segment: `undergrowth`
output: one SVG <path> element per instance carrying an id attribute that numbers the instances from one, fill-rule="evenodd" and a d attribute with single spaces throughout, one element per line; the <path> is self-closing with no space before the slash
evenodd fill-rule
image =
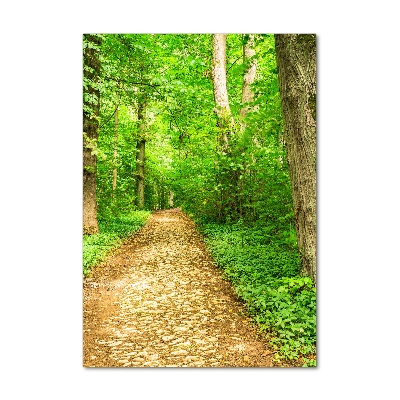
<path id="1" fill-rule="evenodd" d="M 88 275 L 92 267 L 99 263 L 106 255 L 110 250 L 119 246 L 124 238 L 132 234 L 141 228 L 145 223 L 150 215 L 150 211 L 133 211 L 127 214 L 115 216 L 110 214 L 99 216 L 98 221 L 100 234 L 92 235 L 84 235 L 83 240 L 83 272 L 86 277 Z"/>
<path id="2" fill-rule="evenodd" d="M 262 227 L 246 227 L 240 222 L 229 225 L 223 224 L 202 224 L 201 229 L 214 258 L 223 271 L 225 278 L 232 282 L 238 295 L 245 303 L 250 314 L 260 326 L 260 330 L 264 332 L 276 351 L 275 360 L 278 364 L 282 361 L 292 362 L 296 365 L 311 366 L 316 366 L 316 291 L 311 278 L 298 276 L 300 265 L 295 240 L 292 233 L 278 235 L 274 238 L 265 234 Z"/>

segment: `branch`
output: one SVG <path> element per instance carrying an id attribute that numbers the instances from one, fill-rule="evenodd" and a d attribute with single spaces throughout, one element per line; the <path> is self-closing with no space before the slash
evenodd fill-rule
<path id="1" fill-rule="evenodd" d="M 226 74 L 227 75 L 232 66 L 241 58 L 243 57 L 241 56 L 239 56 L 230 66 L 227 71 Z"/>
<path id="2" fill-rule="evenodd" d="M 114 111 L 109 118 L 105 121 L 104 122 L 99 128 L 100 129 L 107 123 L 108 123 L 111 118 L 113 117 L 117 110 L 119 105 L 117 103 L 117 105 Z"/>
<path id="3" fill-rule="evenodd" d="M 109 76 L 105 76 L 104 79 L 111 80 L 120 83 L 125 83 L 133 85 L 144 85 L 149 86 L 154 88 L 162 85 L 157 84 L 151 84 L 143 82 L 133 82 L 128 80 L 118 79 L 114 77 Z"/>

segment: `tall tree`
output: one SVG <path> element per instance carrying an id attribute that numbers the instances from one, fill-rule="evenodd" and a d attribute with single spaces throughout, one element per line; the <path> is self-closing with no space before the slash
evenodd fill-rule
<path id="1" fill-rule="evenodd" d="M 84 97 L 83 100 L 83 228 L 84 234 L 94 234 L 98 232 L 96 191 L 97 143 L 99 124 L 98 115 L 99 117 L 100 97 L 99 83 L 100 75 L 100 53 L 101 37 L 98 35 L 85 34 L 83 38 L 83 61 L 84 65 L 83 80 L 84 87 L 83 92 Z"/>
<path id="2" fill-rule="evenodd" d="M 255 56 L 255 41 L 254 34 L 244 35 L 245 41 L 243 47 L 243 62 L 245 66 L 245 72 L 243 77 L 242 94 L 242 100 L 241 98 L 242 107 L 240 111 L 241 123 L 241 129 L 243 130 L 245 127 L 244 119 L 250 107 L 249 104 L 254 100 L 254 94 L 251 87 L 255 79 L 257 64 Z"/>
<path id="3" fill-rule="evenodd" d="M 139 128 L 136 151 L 136 172 L 137 206 L 140 210 L 144 208 L 144 203 L 145 169 L 145 147 L 146 143 L 145 134 L 145 128 L 146 106 L 146 99 L 143 94 L 138 96 L 138 118 Z"/>
<path id="4" fill-rule="evenodd" d="M 219 219 L 223 219 L 229 214 L 229 210 L 235 207 L 236 200 L 236 196 L 232 196 L 232 177 L 230 169 L 227 165 L 226 160 L 223 156 L 231 154 L 231 149 L 230 142 L 233 129 L 234 123 L 229 104 L 227 88 L 226 73 L 226 34 L 213 34 L 213 41 L 212 76 L 214 100 L 215 105 L 214 109 L 217 119 L 217 126 L 219 130 L 218 137 L 222 157 L 218 160 L 217 185 L 219 188 Z"/>
<path id="5" fill-rule="evenodd" d="M 289 168 L 296 225 L 298 245 L 302 260 L 302 273 L 308 275 L 316 282 L 316 35 L 310 34 L 275 34 L 277 63 L 285 134 L 285 141 Z"/>
<path id="6" fill-rule="evenodd" d="M 114 119 L 114 125 L 115 129 L 114 138 L 114 150 L 113 159 L 114 163 L 113 176 L 113 183 L 112 185 L 113 195 L 115 198 L 115 193 L 117 181 L 117 167 L 118 147 L 118 103 L 115 110 Z"/>
<path id="7" fill-rule="evenodd" d="M 212 72 L 212 77 L 214 93 L 215 108 L 214 110 L 216 114 L 218 127 L 220 128 L 220 140 L 224 150 L 229 150 L 229 139 L 233 126 L 233 120 L 229 105 L 226 78 L 226 34 L 213 34 L 213 49 Z"/>

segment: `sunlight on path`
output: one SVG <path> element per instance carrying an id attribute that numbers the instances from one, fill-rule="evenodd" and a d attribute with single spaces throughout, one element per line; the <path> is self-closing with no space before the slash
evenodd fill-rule
<path id="1" fill-rule="evenodd" d="M 232 288 L 222 279 L 220 270 L 215 267 L 206 250 L 202 238 L 196 231 L 193 222 L 178 209 L 155 212 L 147 225 L 110 256 L 106 262 L 97 267 L 91 277 L 87 278 L 84 283 L 84 366 L 114 366 L 119 367 L 148 366 L 212 367 L 235 366 L 272 366 L 266 341 L 258 335 L 256 329 L 245 315 L 243 306 L 236 300 Z"/>

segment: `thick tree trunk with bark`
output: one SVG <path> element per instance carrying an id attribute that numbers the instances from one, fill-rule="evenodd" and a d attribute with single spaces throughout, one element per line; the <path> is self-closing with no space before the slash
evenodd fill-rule
<path id="1" fill-rule="evenodd" d="M 99 124 L 98 119 L 100 102 L 99 81 L 100 69 L 99 50 L 91 47 L 93 46 L 86 46 L 83 51 L 84 63 L 84 70 L 83 74 L 86 87 L 84 90 L 83 133 L 83 230 L 84 234 L 94 234 L 98 232 L 96 189 L 96 176 L 97 160 L 96 153 Z M 97 46 L 101 46 L 101 39 L 95 35 L 84 35 L 84 41 Z"/>
<path id="2" fill-rule="evenodd" d="M 144 196 L 145 174 L 145 142 L 146 144 L 145 135 L 145 123 L 146 105 L 146 101 L 140 98 L 138 105 L 138 112 L 139 130 L 137 143 L 136 164 L 136 178 L 137 200 L 137 205 L 138 209 L 144 209 Z"/>
<path id="3" fill-rule="evenodd" d="M 249 103 L 251 103 L 254 99 L 254 94 L 251 89 L 251 85 L 254 83 L 256 73 L 257 63 L 255 56 L 254 41 L 254 34 L 250 34 L 247 41 L 243 47 L 243 62 L 246 67 L 245 73 L 243 78 L 242 93 L 242 107 L 240 111 L 241 123 L 241 129 L 244 130 L 245 128 L 244 117 L 245 119 L 247 113 L 250 109 Z"/>
<path id="4" fill-rule="evenodd" d="M 308 275 L 316 282 L 316 36 L 309 34 L 279 34 L 275 36 L 276 46 L 276 54 L 282 106 L 285 130 L 285 140 L 291 183 L 299 251 L 302 259 L 302 273 Z"/>
<path id="5" fill-rule="evenodd" d="M 212 73 L 212 77 L 214 93 L 215 108 L 214 110 L 216 114 L 218 127 L 220 128 L 220 140 L 222 147 L 227 152 L 229 148 L 229 139 L 233 126 L 233 121 L 229 105 L 226 81 L 226 34 L 213 34 L 213 50 Z"/>

